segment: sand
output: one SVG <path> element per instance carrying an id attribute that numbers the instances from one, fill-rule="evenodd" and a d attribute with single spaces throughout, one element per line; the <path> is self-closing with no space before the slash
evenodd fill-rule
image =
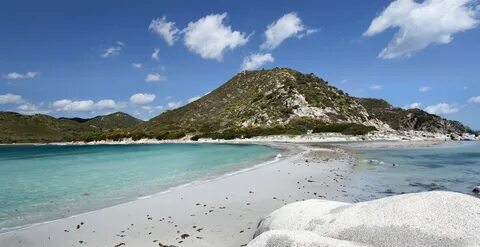
<path id="1" fill-rule="evenodd" d="M 80 246 L 179 246 L 244 246 L 251 241 L 261 219 L 266 215 L 286 204 L 307 199 L 322 198 L 339 201 L 350 201 L 345 190 L 345 184 L 355 161 L 341 149 L 328 149 L 311 147 L 299 144 L 278 144 L 284 150 L 281 159 L 273 163 L 210 181 L 198 182 L 187 186 L 174 188 L 167 192 L 157 194 L 145 199 L 135 201 L 11 232 L 0 234 L 0 246 L 47 246 L 51 247 Z"/>

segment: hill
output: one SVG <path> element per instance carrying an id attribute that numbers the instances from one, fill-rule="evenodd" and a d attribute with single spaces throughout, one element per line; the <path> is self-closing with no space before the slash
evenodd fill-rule
<path id="1" fill-rule="evenodd" d="M 331 86 L 324 80 L 312 74 L 304 74 L 288 68 L 276 68 L 271 70 L 249 71 L 243 71 L 212 92 L 193 102 L 177 109 L 165 112 L 158 116 L 137 126 L 133 132 L 136 137 L 144 136 L 162 139 L 166 136 L 181 136 L 188 134 L 198 137 L 232 138 L 274 134 L 300 134 L 310 132 L 341 132 L 347 134 L 364 134 L 374 130 L 420 130 L 441 133 L 463 133 L 471 130 L 457 122 L 446 120 L 418 109 L 408 110 L 393 107 L 387 102 L 382 100 L 353 98 L 341 90 Z"/>
<path id="2" fill-rule="evenodd" d="M 79 121 L 79 118 L 67 119 L 69 118 L 56 118 L 46 115 L 41 114 L 29 115 L 24 115 L 13 112 L 0 112 L 0 143 L 39 143 L 56 142 L 77 141 L 84 140 L 98 136 L 105 132 L 116 130 L 123 128 L 132 127 L 142 121 L 124 113 L 115 113 L 104 116 L 100 116 L 84 121 Z"/>
<path id="3" fill-rule="evenodd" d="M 423 131 L 435 133 L 459 135 L 474 132 L 459 122 L 447 120 L 419 109 L 406 110 L 394 107 L 384 100 L 359 98 L 352 97 L 338 88 L 329 85 L 328 82 L 312 74 L 306 74 L 287 68 L 276 68 L 271 70 L 245 71 L 239 73 L 217 89 L 197 100 L 177 109 L 164 112 L 148 121 L 144 122 L 124 113 L 119 112 L 89 119 L 75 118 L 55 118 L 44 115 L 25 116 L 17 113 L 7 112 L 0 113 L 0 142 L 48 142 L 90 140 L 119 140 L 125 138 L 141 139 L 139 138 L 178 139 L 186 136 L 194 140 L 200 138 L 229 139 L 242 137 L 246 138 L 256 136 L 282 134 L 296 135 L 308 133 L 329 132 L 337 132 L 349 135 L 363 135 L 375 130 L 388 131 Z"/>
<path id="4" fill-rule="evenodd" d="M 420 109 L 409 109 L 405 110 L 401 108 L 394 107 L 384 100 L 379 99 L 359 98 L 356 100 L 367 109 L 371 118 L 375 118 L 387 124 L 392 128 L 396 130 L 406 131 L 411 130 L 423 131 L 435 133 L 443 133 L 448 134 L 452 133 L 456 134 L 467 133 L 473 133 L 473 131 L 469 128 L 457 121 L 453 121 L 441 118 L 440 116 L 428 113 Z"/>

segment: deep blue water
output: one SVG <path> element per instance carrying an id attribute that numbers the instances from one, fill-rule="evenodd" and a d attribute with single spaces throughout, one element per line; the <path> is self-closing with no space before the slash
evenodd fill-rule
<path id="1" fill-rule="evenodd" d="M 352 182 L 352 193 L 356 193 L 361 195 L 359 199 L 364 200 L 398 194 L 413 192 L 437 190 L 443 190 L 459 192 L 476 196 L 472 191 L 474 186 L 480 185 L 480 142 L 462 142 L 460 143 L 452 143 L 429 147 L 405 148 L 383 149 L 371 149 L 357 150 L 356 152 L 360 161 L 358 166 L 356 167 Z M 364 193 L 358 193 L 359 189 Z"/>
<path id="2" fill-rule="evenodd" d="M 6 231 L 15 227 L 52 220 L 110 206 L 162 191 L 169 188 L 197 180 L 204 180 L 247 167 L 273 158 L 278 151 L 268 147 L 255 145 L 206 144 L 161 144 L 157 145 L 110 145 L 60 146 L 56 145 L 0 146 L 0 231 Z"/>

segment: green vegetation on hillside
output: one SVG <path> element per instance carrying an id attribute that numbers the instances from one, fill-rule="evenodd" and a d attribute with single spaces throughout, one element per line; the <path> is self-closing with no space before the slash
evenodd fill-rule
<path id="1" fill-rule="evenodd" d="M 15 113 L 4 112 L 0 114 L 0 143 L 25 142 L 50 142 L 111 140 L 153 138 L 161 140 L 190 137 L 194 140 L 201 138 L 226 139 L 273 135 L 297 135 L 311 133 L 335 132 L 350 135 L 363 135 L 380 128 L 385 128 L 385 124 L 396 130 L 418 130 L 446 134 L 451 133 L 460 134 L 473 131 L 458 122 L 447 120 L 419 109 L 406 110 L 393 107 L 385 100 L 355 98 L 332 86 L 322 79 L 312 74 L 304 74 L 288 68 L 275 68 L 271 70 L 247 71 L 241 72 L 213 91 L 197 100 L 177 109 L 166 111 L 148 121 L 144 122 L 124 113 L 115 113 L 90 119 L 72 118 L 62 118 L 58 119 L 44 115 L 27 116 Z"/>
<path id="2" fill-rule="evenodd" d="M 24 115 L 12 112 L 0 112 L 0 143 L 41 143 L 60 142 L 81 141 L 94 138 L 95 136 L 99 136 L 103 133 L 121 129 L 128 127 L 132 127 L 142 121 L 123 113 L 114 113 L 109 115 L 96 117 L 86 121 L 77 121 L 65 118 L 58 119 L 50 116 L 40 114 L 32 115 Z"/>

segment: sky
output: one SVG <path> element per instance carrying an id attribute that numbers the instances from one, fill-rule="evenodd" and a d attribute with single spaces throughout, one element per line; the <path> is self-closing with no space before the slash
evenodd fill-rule
<path id="1" fill-rule="evenodd" d="M 439 0 L 317 1 L 313 0 L 299 1 L 278 0 L 252 1 L 183 1 L 160 1 L 156 0 L 132 1 L 105 0 L 63 1 L 3 0 L 0 12 L 0 110 L 20 112 L 26 114 L 42 113 L 60 117 L 90 117 L 118 111 L 123 111 L 145 120 L 195 100 L 213 90 L 242 70 L 267 69 L 277 67 L 289 67 L 305 73 L 313 73 L 353 96 L 383 98 L 395 106 L 407 108 L 420 108 L 443 117 L 460 121 L 476 129 L 480 129 L 480 4 L 478 0 Z"/>

